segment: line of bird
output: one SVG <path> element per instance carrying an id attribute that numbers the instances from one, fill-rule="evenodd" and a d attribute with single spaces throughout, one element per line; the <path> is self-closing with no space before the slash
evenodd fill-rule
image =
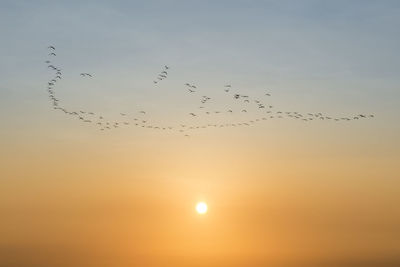
<path id="1" fill-rule="evenodd" d="M 137 127 L 158 130 L 166 130 L 179 132 L 184 134 L 184 136 L 189 137 L 189 132 L 198 129 L 248 126 L 271 119 L 277 119 L 288 118 L 306 121 L 320 120 L 345 121 L 373 118 L 374 115 L 359 114 L 351 116 L 339 117 L 329 116 L 322 113 L 302 113 L 295 111 L 291 111 L 275 110 L 273 105 L 267 104 L 263 101 L 237 92 L 233 92 L 233 87 L 229 84 L 223 86 L 222 90 L 226 93 L 230 94 L 231 98 L 247 106 L 241 106 L 239 109 L 229 108 L 225 110 L 212 110 L 205 105 L 213 98 L 205 95 L 201 96 L 200 101 L 203 106 L 199 106 L 200 112 L 189 112 L 188 115 L 193 118 L 202 115 L 209 116 L 213 114 L 231 114 L 248 113 L 248 108 L 247 104 L 253 103 L 260 112 L 256 118 L 242 120 L 231 123 L 210 123 L 200 124 L 196 123 L 188 124 L 179 123 L 167 126 L 158 124 L 150 123 L 146 111 L 142 110 L 138 111 L 133 115 L 125 113 L 119 113 L 121 120 L 107 120 L 104 115 L 99 114 L 89 111 L 82 110 L 72 111 L 61 105 L 60 99 L 56 97 L 55 85 L 62 80 L 62 70 L 49 59 L 45 61 L 48 68 L 54 72 L 54 76 L 47 82 L 47 90 L 49 98 L 54 109 L 76 118 L 84 123 L 95 125 L 101 131 L 109 130 L 131 125 Z M 163 70 L 154 83 L 167 79 L 169 66 L 165 65 Z M 198 89 L 196 85 L 189 83 L 184 83 L 189 93 L 197 93 Z M 56 48 L 53 46 L 48 46 L 49 53 L 49 57 L 56 57 Z M 84 78 L 93 78 L 92 74 L 84 72 L 79 75 Z M 264 97 L 271 97 L 271 93 L 265 91 Z"/>
<path id="2" fill-rule="evenodd" d="M 158 74 L 156 78 L 153 82 L 155 84 L 157 84 L 168 77 L 168 74 L 169 66 L 165 65 L 162 71 Z"/>
<path id="3" fill-rule="evenodd" d="M 352 116 L 340 117 L 336 117 L 321 113 L 302 113 L 295 111 L 291 111 L 275 110 L 273 105 L 267 104 L 262 101 L 258 99 L 253 99 L 249 96 L 236 93 L 234 93 L 232 98 L 238 101 L 242 100 L 243 103 L 247 104 L 254 103 L 256 108 L 264 111 L 262 114 L 268 115 L 267 118 L 286 118 L 299 119 L 304 121 L 321 120 L 346 121 L 362 119 L 369 118 L 373 118 L 375 115 L 357 114 Z M 197 117 L 199 115 L 223 114 L 230 113 L 228 114 L 239 113 L 247 113 L 249 109 L 244 106 L 237 110 L 230 108 L 222 111 L 220 110 L 209 110 L 204 107 L 206 106 L 200 106 L 201 112 L 190 112 L 189 115 L 193 117 Z M 210 98 L 206 96 L 202 96 L 201 101 L 204 105 Z M 229 93 L 232 87 L 231 85 L 225 85 L 225 92 Z M 266 92 L 263 96 L 270 97 L 271 93 Z"/>
<path id="4" fill-rule="evenodd" d="M 247 104 L 254 103 L 258 109 L 265 110 L 265 114 L 269 116 L 260 118 L 264 120 L 267 118 L 271 119 L 276 118 L 287 118 L 298 119 L 303 121 L 324 120 L 343 121 L 360 120 L 358 119 L 373 118 L 374 115 L 359 114 L 350 116 L 341 117 L 337 117 L 331 116 L 321 113 L 302 113 L 295 111 L 289 111 L 273 110 L 274 106 L 272 105 L 263 103 L 260 99 L 253 99 L 249 96 L 238 93 L 233 93 L 233 99 L 240 101 Z M 227 113 L 231 114 L 236 113 L 248 113 L 248 108 L 242 108 L 236 111 L 232 108 L 228 108 L 228 109 L 224 111 L 216 110 L 207 110 L 204 105 L 199 107 L 203 112 L 189 112 L 188 114 L 192 117 L 198 117 L 201 113 L 202 115 L 221 114 Z M 202 104 L 206 104 L 211 98 L 207 96 L 202 96 L 200 100 Z M 189 87 L 189 93 L 195 93 L 196 91 L 190 89 L 193 88 L 198 88 L 192 84 L 186 83 L 185 86 Z M 224 86 L 224 92 L 229 93 L 232 91 L 232 85 L 229 84 Z M 264 96 L 271 97 L 271 93 L 265 91 Z"/>

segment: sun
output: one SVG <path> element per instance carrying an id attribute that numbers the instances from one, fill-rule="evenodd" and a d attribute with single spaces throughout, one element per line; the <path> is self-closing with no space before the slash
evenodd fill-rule
<path id="1" fill-rule="evenodd" d="M 208 208 L 207 204 L 204 202 L 198 202 L 196 205 L 196 209 L 197 213 L 201 214 L 205 214 L 207 212 Z"/>

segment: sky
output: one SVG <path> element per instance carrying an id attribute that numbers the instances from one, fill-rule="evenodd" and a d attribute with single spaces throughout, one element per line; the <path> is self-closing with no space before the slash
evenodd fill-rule
<path id="1" fill-rule="evenodd" d="M 0 266 L 186 266 L 236 266 L 398 266 L 400 262 L 400 165 L 400 52 L 400 3 L 396 1 L 81 1 L 3 1 L 0 7 Z M 266 101 L 273 109 L 301 113 L 322 113 L 332 117 L 343 117 L 373 113 L 373 118 L 338 122 L 322 120 L 269 119 L 247 127 L 210 127 L 191 131 L 188 138 L 178 131 L 165 131 L 129 126 L 103 131 L 52 108 L 46 88 L 53 74 L 44 62 L 49 59 L 49 44 L 55 46 L 57 56 L 50 59 L 62 69 L 62 79 L 57 84 L 57 95 L 66 109 L 91 111 L 112 121 L 121 119 L 120 112 L 164 127 L 168 126 L 237 123 L 264 117 L 258 108 L 249 108 L 246 114 L 236 111 L 243 108 L 222 90 L 229 84 L 235 92 Z M 233 109 L 234 113 L 192 117 L 189 112 L 199 113 L 201 95 L 213 96 L 207 108 L 222 111 Z M 198 215 L 194 207 L 199 200 L 208 203 L 208 214 Z M 152 80 L 168 65 L 168 78 L 155 85 Z M 185 83 L 196 84 L 197 93 L 188 93 Z M 80 77 L 81 72 L 92 73 L 92 78 Z"/>

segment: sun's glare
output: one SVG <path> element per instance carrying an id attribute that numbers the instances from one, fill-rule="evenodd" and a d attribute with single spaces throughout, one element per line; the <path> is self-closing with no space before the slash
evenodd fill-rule
<path id="1" fill-rule="evenodd" d="M 205 214 L 207 212 L 208 208 L 207 204 L 204 202 L 199 202 L 198 204 L 197 202 L 196 209 L 197 213 L 201 214 Z"/>

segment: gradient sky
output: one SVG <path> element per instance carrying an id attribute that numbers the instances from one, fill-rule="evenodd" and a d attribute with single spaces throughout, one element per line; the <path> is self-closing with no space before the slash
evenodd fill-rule
<path id="1" fill-rule="evenodd" d="M 0 266 L 150 266 L 398 266 L 400 262 L 400 119 L 400 2 L 393 1 L 0 1 Z M 233 100 L 224 98 L 223 85 L 230 84 L 242 93 L 261 97 L 266 90 L 272 94 L 271 101 L 278 109 L 302 112 L 321 112 L 337 116 L 353 114 L 375 114 L 375 119 L 336 123 L 321 121 L 306 123 L 294 120 L 272 120 L 250 127 L 199 130 L 188 139 L 177 133 L 168 133 L 130 127 L 104 133 L 53 110 L 47 97 L 46 85 L 51 75 L 45 63 L 49 44 L 57 48 L 56 62 L 63 68 L 63 80 L 56 89 L 66 108 L 90 110 L 116 119 L 120 112 L 135 114 L 144 108 L 147 118 L 155 123 L 175 124 L 194 120 L 186 114 L 197 108 L 199 102 L 185 91 L 184 82 L 195 83 L 203 93 L 215 97 L 214 107 L 220 109 L 230 108 Z M 158 87 L 151 82 L 166 63 L 171 67 L 168 79 Z M 255 110 L 241 117 L 216 116 L 213 122 L 229 122 L 254 117 Z M 197 201 L 207 201 L 210 211 L 204 216 L 197 215 L 194 208 Z M 80 72 L 93 73 L 93 79 L 81 79 Z"/>

